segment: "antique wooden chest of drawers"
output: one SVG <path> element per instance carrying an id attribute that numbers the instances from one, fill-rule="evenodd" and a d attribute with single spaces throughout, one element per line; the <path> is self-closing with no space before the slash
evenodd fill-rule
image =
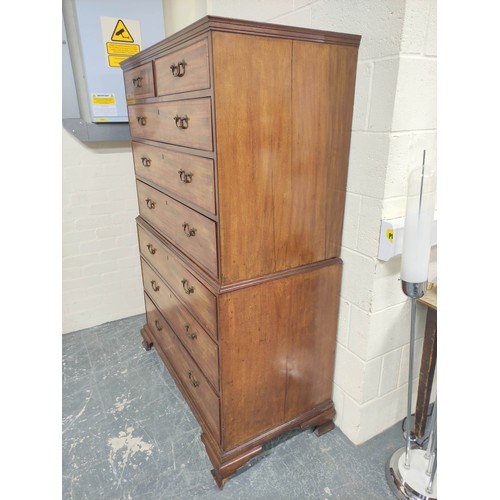
<path id="1" fill-rule="evenodd" d="M 154 345 L 200 424 L 204 444 L 214 468 L 212 472 L 220 488 L 239 467 L 261 450 L 263 443 L 296 426 L 315 427 L 318 435 L 332 429 L 335 412 L 331 397 L 341 274 L 340 249 L 359 36 L 207 16 L 194 24 L 123 62 L 139 207 L 137 222 L 147 321 L 141 332 L 147 349 Z"/>

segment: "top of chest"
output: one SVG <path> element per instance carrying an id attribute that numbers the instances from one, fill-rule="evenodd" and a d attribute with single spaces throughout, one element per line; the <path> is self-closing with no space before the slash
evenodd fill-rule
<path id="1" fill-rule="evenodd" d="M 234 52 L 236 58 L 235 44 L 244 44 L 246 37 L 261 37 L 264 41 L 264 49 L 267 53 L 267 71 L 272 71 L 274 62 L 272 45 L 279 44 L 279 40 L 310 42 L 321 44 L 349 46 L 359 48 L 361 36 L 357 35 L 281 25 L 248 21 L 210 16 L 205 17 L 158 43 L 127 59 L 120 64 L 125 73 L 125 83 L 127 100 L 129 104 L 138 99 L 143 99 L 175 95 L 179 93 L 210 90 L 212 83 L 212 55 L 214 48 L 214 38 L 218 40 L 217 51 Z"/>

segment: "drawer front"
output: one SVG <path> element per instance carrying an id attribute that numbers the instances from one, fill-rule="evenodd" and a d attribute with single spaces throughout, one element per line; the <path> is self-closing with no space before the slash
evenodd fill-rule
<path id="1" fill-rule="evenodd" d="M 197 408 L 199 414 L 203 416 L 206 425 L 217 440 L 220 438 L 219 426 L 220 422 L 219 415 L 219 399 L 210 386 L 209 383 L 185 350 L 172 330 L 149 298 L 145 296 L 148 323 L 159 340 L 160 347 L 167 356 L 174 370 L 181 382 L 183 390 L 191 396 L 191 400 Z"/>
<path id="2" fill-rule="evenodd" d="M 151 97 L 155 97 L 153 70 L 152 63 L 147 63 L 135 68 L 124 72 L 124 81 L 127 100 L 131 99 Z"/>
<path id="3" fill-rule="evenodd" d="M 210 85 L 209 67 L 208 40 L 204 39 L 191 45 L 160 58 L 155 61 L 157 91 L 159 96 L 197 90 L 209 89 Z"/>
<path id="4" fill-rule="evenodd" d="M 216 298 L 177 258 L 156 238 L 148 231 L 138 225 L 138 235 L 140 251 L 143 256 L 149 263 L 153 265 L 177 296 L 188 308 L 213 337 L 215 340 L 217 337 L 216 314 Z"/>
<path id="5" fill-rule="evenodd" d="M 214 173 L 214 167 L 213 160 L 172 151 L 162 148 L 136 142 L 132 142 L 133 155 L 136 175 L 151 181 L 158 185 L 212 213 L 215 214 Z"/>
<path id="6" fill-rule="evenodd" d="M 213 221 L 192 210 L 162 193 L 137 180 L 137 187 L 139 210 L 140 215 L 148 222 L 155 227 L 192 259 L 196 261 L 212 275 L 217 278 L 216 227 Z"/>
<path id="7" fill-rule="evenodd" d="M 130 131 L 133 137 L 148 139 L 171 144 L 209 151 L 213 151 L 211 111 L 211 98 L 199 98 L 201 99 L 183 100 L 159 103 L 130 105 L 128 108 Z"/>
<path id="8" fill-rule="evenodd" d="M 217 391 L 219 390 L 218 364 L 218 348 L 216 344 L 186 308 L 183 307 L 163 279 L 145 262 L 141 260 L 144 289 L 154 301 L 174 332 L 188 351 Z"/>

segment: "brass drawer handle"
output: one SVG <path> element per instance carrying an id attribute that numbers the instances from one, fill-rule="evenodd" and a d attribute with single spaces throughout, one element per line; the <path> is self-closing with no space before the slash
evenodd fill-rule
<path id="1" fill-rule="evenodd" d="M 142 87 L 142 79 L 144 79 L 140 76 L 136 78 L 133 78 L 132 82 L 134 87 L 138 88 Z"/>
<path id="2" fill-rule="evenodd" d="M 177 115 L 173 118 L 175 122 L 177 128 L 182 129 L 187 129 L 188 127 L 188 121 L 189 119 L 187 115 L 185 115 L 182 117 L 181 117 L 178 115 Z"/>
<path id="3" fill-rule="evenodd" d="M 146 117 L 144 116 L 138 116 L 137 119 L 138 123 L 142 126 L 145 126 L 146 124 Z"/>
<path id="4" fill-rule="evenodd" d="M 194 293 L 194 288 L 193 286 L 189 286 L 189 283 L 187 279 L 183 279 L 181 282 L 184 290 L 187 295 Z"/>
<path id="5" fill-rule="evenodd" d="M 194 237 L 196 232 L 196 229 L 192 228 L 190 228 L 188 223 L 184 222 L 182 226 L 184 232 L 187 237 Z"/>
<path id="6" fill-rule="evenodd" d="M 162 329 L 162 327 L 158 320 L 155 320 L 155 326 L 157 330 L 157 331 L 161 331 Z"/>
<path id="7" fill-rule="evenodd" d="M 187 184 L 192 182 L 192 178 L 193 174 L 191 172 L 187 173 L 183 170 L 182 169 L 178 171 L 180 179 L 183 183 Z"/>
<path id="8" fill-rule="evenodd" d="M 192 340 L 195 340 L 197 337 L 197 333 L 195 332 L 189 332 L 190 325 L 189 324 L 185 324 L 184 327 L 186 335 Z"/>
<path id="9" fill-rule="evenodd" d="M 145 200 L 148 208 L 150 209 L 154 209 L 155 207 L 155 202 L 148 198 Z"/>
<path id="10" fill-rule="evenodd" d="M 174 77 L 180 77 L 184 76 L 185 72 L 185 66 L 188 64 L 183 60 L 175 64 L 170 65 L 170 68 Z"/>
<path id="11" fill-rule="evenodd" d="M 147 248 L 150 254 L 153 255 L 156 253 L 156 248 L 154 248 L 152 244 L 147 244 Z"/>
<path id="12" fill-rule="evenodd" d="M 194 376 L 191 371 L 188 374 L 191 385 L 196 388 L 197 387 L 201 384 L 200 383 Z"/>
<path id="13" fill-rule="evenodd" d="M 155 280 L 152 280 L 151 283 L 152 288 L 155 292 L 159 291 L 160 287 L 161 286 L 157 285 Z"/>
<path id="14" fill-rule="evenodd" d="M 141 160 L 144 167 L 150 167 L 152 162 L 150 158 L 146 157 L 141 157 Z"/>

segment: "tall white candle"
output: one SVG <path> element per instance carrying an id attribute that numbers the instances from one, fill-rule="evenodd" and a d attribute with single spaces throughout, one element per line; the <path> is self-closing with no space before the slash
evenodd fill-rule
<path id="1" fill-rule="evenodd" d="M 408 181 L 408 192 L 403 239 L 403 245 L 401 265 L 401 280 L 410 283 L 422 283 L 428 280 L 428 270 L 431 246 L 432 228 L 434 216 L 436 192 L 436 171 L 431 165 L 420 165 L 411 171 Z"/>

